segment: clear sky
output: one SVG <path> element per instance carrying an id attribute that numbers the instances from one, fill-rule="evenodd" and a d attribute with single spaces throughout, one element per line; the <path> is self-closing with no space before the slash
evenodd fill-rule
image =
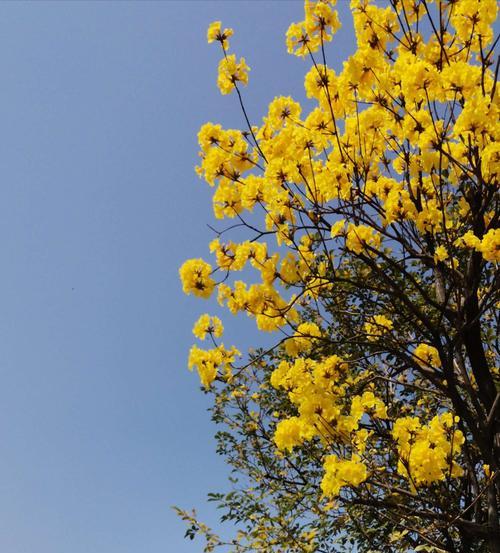
<path id="1" fill-rule="evenodd" d="M 308 64 L 286 54 L 283 35 L 290 22 L 302 19 L 302 1 L 246 1 L 0 3 L 0 256 L 0 551 L 7 553 L 176 553 L 201 551 L 201 543 L 183 541 L 184 528 L 172 512 L 169 505 L 196 506 L 204 519 L 214 523 L 218 516 L 204 501 L 207 492 L 226 488 L 224 462 L 217 457 L 205 397 L 199 391 L 197 377 L 185 370 L 193 320 L 213 307 L 182 295 L 177 270 L 185 258 L 206 255 L 210 235 L 205 223 L 212 222 L 210 191 L 193 172 L 197 157 L 196 132 L 207 119 L 238 128 L 244 125 L 235 96 L 222 97 L 215 86 L 219 49 L 206 44 L 206 27 L 216 18 L 235 28 L 234 52 L 245 57 L 252 69 L 245 95 L 251 117 L 257 122 L 275 94 L 303 98 L 302 83 Z M 342 30 L 331 50 L 337 63 L 352 43 L 347 30 Z M 230 326 L 228 342 L 241 343 L 252 327 L 247 320 Z M 348 5 L 339 1 L 342 14 Z"/>

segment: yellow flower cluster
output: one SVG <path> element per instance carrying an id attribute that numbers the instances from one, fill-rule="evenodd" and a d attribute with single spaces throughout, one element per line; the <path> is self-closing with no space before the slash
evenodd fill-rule
<path id="1" fill-rule="evenodd" d="M 364 329 L 368 339 L 372 341 L 377 340 L 378 337 L 382 336 L 392 329 L 394 325 L 392 321 L 383 315 L 375 315 L 368 320 L 364 325 Z"/>
<path id="2" fill-rule="evenodd" d="M 382 8 L 372 5 L 365 0 L 351 0 L 351 6 L 356 37 L 358 47 L 385 48 L 390 41 L 391 33 L 395 33 L 399 30 L 399 26 L 396 13 L 390 7 Z"/>
<path id="3" fill-rule="evenodd" d="M 481 241 L 479 248 L 485 260 L 489 261 L 500 262 L 500 227 L 495 229 L 491 229 L 486 233 Z"/>
<path id="4" fill-rule="evenodd" d="M 263 119 L 265 125 L 274 130 L 278 130 L 289 123 L 293 124 L 300 120 L 300 117 L 302 109 L 299 103 L 295 101 L 290 97 L 285 97 L 281 96 L 275 98 L 269 105 L 268 112 L 268 116 Z"/>
<path id="5" fill-rule="evenodd" d="M 340 459 L 335 455 L 327 455 L 324 462 L 325 473 L 321 482 L 321 486 L 324 496 L 331 497 L 338 496 L 342 487 L 347 486 L 357 487 L 368 478 L 368 470 L 358 454 L 353 454 L 352 459 Z"/>
<path id="6" fill-rule="evenodd" d="M 272 258 L 267 255 L 267 244 L 262 242 L 254 242 L 246 241 L 242 243 L 237 243 L 231 242 L 225 243 L 221 243 L 219 239 L 214 239 L 209 246 L 210 251 L 215 253 L 217 266 L 224 270 L 233 271 L 242 271 L 249 260 L 253 267 L 259 270 L 264 274 L 269 272 L 269 262 L 272 260 L 275 264 L 277 257 Z M 269 277 L 263 280 L 272 282 L 275 276 L 272 274 L 273 278 Z"/>
<path id="7" fill-rule="evenodd" d="M 221 21 L 213 21 L 209 26 L 207 32 L 207 39 L 208 43 L 213 43 L 211 42 L 217 41 L 221 43 L 223 49 L 228 50 L 229 46 L 228 38 L 234 34 L 234 30 L 230 28 L 226 28 L 222 31 Z"/>
<path id="8" fill-rule="evenodd" d="M 307 440 L 312 439 L 316 433 L 313 426 L 307 423 L 302 418 L 294 416 L 279 422 L 276 428 L 274 436 L 274 441 L 279 450 L 286 450 L 290 451 L 295 447 Z"/>
<path id="9" fill-rule="evenodd" d="M 469 231 L 455 241 L 455 244 L 459 246 L 471 248 L 481 252 L 485 260 L 495 262 L 500 262 L 500 228 L 495 228 L 489 230 L 481 239 L 474 235 L 473 231 Z"/>
<path id="10" fill-rule="evenodd" d="M 259 330 L 271 332 L 276 330 L 289 322 L 297 321 L 298 315 L 296 310 L 289 307 L 289 303 L 282 298 L 274 286 L 266 284 L 255 284 L 248 287 L 243 281 L 236 281 L 233 288 L 225 284 L 220 284 L 218 288 L 218 300 L 221 305 L 226 305 L 233 315 L 244 310 L 250 316 L 255 317 L 257 326 Z"/>
<path id="11" fill-rule="evenodd" d="M 359 421 L 365 412 L 374 418 L 381 419 L 387 419 L 387 408 L 383 401 L 379 398 L 371 391 L 365 391 L 361 396 L 357 395 L 353 397 L 351 405 L 351 416 L 352 416 Z"/>
<path id="12" fill-rule="evenodd" d="M 325 496 L 336 496 L 343 486 L 357 486 L 367 478 L 367 470 L 359 455 L 364 453 L 369 433 L 365 428 L 359 428 L 359 423 L 365 414 L 374 419 L 387 419 L 387 409 L 383 401 L 370 390 L 349 398 L 347 394 L 349 380 L 347 363 L 338 356 L 334 355 L 317 361 L 307 358 L 298 358 L 292 363 L 283 360 L 271 375 L 271 385 L 276 388 L 284 388 L 288 393 L 290 401 L 297 407 L 298 415 L 279 421 L 274 434 L 274 441 L 279 450 L 291 450 L 306 441 L 318 437 L 328 443 L 331 438 L 349 445 L 358 452 L 353 454 L 351 459 L 339 459 L 336 455 L 326 457 L 324 467 L 325 473 L 321 486 Z"/>
<path id="13" fill-rule="evenodd" d="M 434 253 L 434 259 L 436 263 L 445 261 L 449 256 L 446 246 L 441 245 L 436 248 L 436 249 Z"/>
<path id="14" fill-rule="evenodd" d="M 210 316 L 207 314 L 203 314 L 196 322 L 193 327 L 193 334 L 201 340 L 205 339 L 207 334 L 209 334 L 216 338 L 221 337 L 223 333 L 223 326 L 221 321 L 218 317 L 214 316 Z"/>
<path id="15" fill-rule="evenodd" d="M 351 251 L 357 254 L 364 253 L 370 255 L 374 255 L 374 250 L 379 250 L 381 245 L 381 238 L 380 234 L 370 227 L 366 225 L 356 225 L 352 223 L 349 223 L 347 232 L 346 243 L 346 248 Z"/>
<path id="16" fill-rule="evenodd" d="M 438 351 L 435 347 L 422 343 L 417 346 L 414 351 L 414 356 L 418 365 L 429 368 L 437 368 L 441 367 L 441 362 Z"/>
<path id="17" fill-rule="evenodd" d="M 224 55 L 223 59 L 219 63 L 217 85 L 221 93 L 224 95 L 231 93 L 235 88 L 238 82 L 240 82 L 245 85 L 248 84 L 248 74 L 249 68 L 243 57 L 238 62 L 234 54 L 228 55 L 229 44 L 228 40 L 234 33 L 233 29 L 229 28 L 222 29 L 221 21 L 214 21 L 209 26 L 207 32 L 207 40 L 209 44 L 215 41 L 220 42 Z"/>
<path id="18" fill-rule="evenodd" d="M 290 25 L 286 35 L 287 48 L 289 53 L 293 53 L 298 56 L 304 56 L 312 52 L 316 52 L 324 42 L 330 41 L 335 33 L 341 26 L 338 17 L 338 12 L 332 8 L 336 5 L 336 0 L 321 0 L 317 1 L 305 0 L 305 17 L 304 21 Z"/>
<path id="19" fill-rule="evenodd" d="M 439 3 L 440 18 L 448 28 L 433 34 L 420 19 L 426 14 L 421 4 L 405 1 L 377 7 L 369 0 L 351 0 L 358 49 L 336 73 L 321 54 L 321 64 L 313 56 L 304 79 L 305 93 L 315 104 L 308 110 L 290 96 L 274 97 L 261 123 L 242 131 L 207 122 L 198 133 L 201 161 L 195 171 L 214 189 L 213 208 L 216 219 L 237 219 L 235 227 L 245 225 L 254 239 L 241 242 L 213 240 L 209 246 L 222 282 L 215 283 L 212 266 L 201 259 L 190 259 L 179 269 L 184 292 L 208 299 L 216 287 L 219 303 L 234 314 L 246 312 L 264 332 L 282 330 L 286 338 L 281 354 L 285 358 L 272 373 L 271 384 L 288 395 L 297 415 L 277 422 L 274 438 L 278 450 L 289 451 L 306 441 L 316 439 L 345 446 L 345 455 L 326 457 L 322 489 L 325 496 L 337 496 L 344 487 L 364 483 L 373 467 L 363 456 L 377 418 L 388 419 L 387 407 L 373 386 L 351 395 L 357 372 L 337 355 L 317 359 L 328 326 L 302 321 L 301 312 L 315 302 L 332 301 L 336 276 L 339 283 L 353 275 L 369 278 L 371 267 L 382 267 L 391 251 L 408 251 L 409 271 L 421 266 L 424 271 L 447 271 L 458 277 L 467 270 L 464 248 L 481 253 L 485 262 L 500 262 L 500 232 L 491 206 L 484 212 L 485 232 L 477 237 L 471 229 L 478 211 L 467 190 L 476 187 L 493 195 L 500 175 L 500 99 L 491 61 L 483 59 L 493 40 L 492 24 L 497 14 L 497 0 L 456 0 Z M 450 413 L 436 415 L 427 426 L 414 416 L 390 420 L 400 456 L 398 471 L 415 487 L 459 475 L 458 457 L 463 437 Z M 302 57 L 315 53 L 341 28 L 333 0 L 304 0 L 304 21 L 292 24 L 285 35 L 288 51 Z M 227 52 L 233 31 L 215 21 L 207 31 L 208 42 L 220 42 L 224 56 L 220 62 L 217 83 L 221 93 L 227 94 L 248 81 L 248 65 Z M 203 384 L 209 387 L 223 366 L 227 372 L 239 352 L 220 346 L 210 350 L 191 349 L 189 365 L 198 369 Z M 379 343 L 397 336 L 398 329 L 388 316 L 380 314 L 367 318 L 355 330 L 363 339 Z M 425 369 L 442 367 L 437 348 L 418 342 L 412 354 L 416 364 Z M 223 328 L 218 318 L 203 315 L 192 330 L 198 338 L 219 337 Z M 233 272 L 256 272 L 259 280 L 253 284 L 234 279 Z M 416 278 L 416 288 L 427 286 Z"/>
<path id="20" fill-rule="evenodd" d="M 451 12 L 451 22 L 455 29 L 457 36 L 462 43 L 470 44 L 471 51 L 477 52 L 481 48 L 490 43 L 493 38 L 492 25 L 496 19 L 498 6 L 496 2 L 480 0 L 461 0 Z M 471 26 L 475 31 L 471 34 Z"/>
<path id="21" fill-rule="evenodd" d="M 332 224 L 330 234 L 332 238 L 334 238 L 344 233 L 345 227 L 345 219 L 342 219 Z"/>
<path id="22" fill-rule="evenodd" d="M 464 438 L 463 434 L 456 426 L 460 419 L 448 412 L 434 417 L 427 426 L 422 425 L 418 417 L 406 417 L 395 420 L 392 434 L 398 445 L 399 460 L 398 465 L 398 472 L 409 480 L 413 486 L 428 485 L 437 481 L 443 480 L 447 477 L 460 477 L 464 472 L 454 459 L 460 454 Z"/>
<path id="23" fill-rule="evenodd" d="M 217 376 L 218 368 L 222 367 L 226 373 L 224 375 L 226 379 L 231 379 L 231 365 L 241 353 L 234 346 L 227 350 L 222 343 L 214 349 L 205 350 L 193 345 L 190 351 L 188 361 L 188 366 L 191 370 L 196 367 L 202 384 L 208 388 Z"/>
<path id="24" fill-rule="evenodd" d="M 456 138 L 474 142 L 484 146 L 486 137 L 495 136 L 496 132 L 497 122 L 500 116 L 499 106 L 488 98 L 478 92 L 474 92 L 468 99 L 455 124 L 453 133 Z M 488 139 L 485 144 L 489 143 Z"/>
<path id="25" fill-rule="evenodd" d="M 301 353 L 308 353 L 312 349 L 315 338 L 321 337 L 321 329 L 314 323 L 307 322 L 299 325 L 293 337 L 289 339 L 285 342 L 285 350 L 288 355 L 294 357 Z"/>
<path id="26" fill-rule="evenodd" d="M 256 154 L 248 152 L 248 144 L 239 130 L 224 130 L 218 125 L 207 123 L 200 130 L 198 137 L 199 142 L 202 149 L 200 153 L 202 164 L 196 168 L 197 173 L 205 179 L 210 186 L 219 185 L 213 200 L 214 204 L 214 211 L 217 218 L 234 217 L 244 208 L 240 178 L 241 174 L 255 165 Z"/>
<path id="27" fill-rule="evenodd" d="M 307 358 L 298 358 L 292 363 L 283 360 L 271 375 L 271 385 L 276 388 L 282 388 L 286 390 L 292 403 L 297 406 L 300 418 L 292 423 L 283 420 L 279 422 L 276 429 L 275 442 L 279 448 L 285 442 L 288 448 L 299 445 L 305 437 L 321 436 L 321 430 L 325 424 L 330 425 L 332 430 L 339 435 L 347 436 L 358 427 L 358 420 L 348 414 L 343 414 L 343 406 L 340 400 L 345 395 L 346 385 L 343 381 L 348 366 L 339 356 L 333 355 L 318 361 Z"/>
<path id="28" fill-rule="evenodd" d="M 224 95 L 231 93 L 234 89 L 237 82 L 243 83 L 244 85 L 248 84 L 248 74 L 249 68 L 243 57 L 237 62 L 235 54 L 230 54 L 221 60 L 219 64 L 217 83 L 220 92 Z"/>
<path id="29" fill-rule="evenodd" d="M 204 298 L 209 298 L 215 288 L 215 281 L 211 278 L 212 270 L 212 266 L 203 260 L 198 258 L 187 260 L 181 267 L 179 271 L 184 293 L 191 294 Z"/>
<path id="30" fill-rule="evenodd" d="M 436 196 L 436 169 L 448 170 L 450 183 L 456 182 L 458 172 L 450 170 L 449 156 L 457 158 L 457 163 L 466 163 L 465 148 L 452 137 L 467 140 L 464 129 L 473 128 L 474 137 L 481 137 L 481 146 L 487 154 L 485 175 L 496 175 L 499 156 L 497 126 L 488 122 L 496 121 L 497 100 L 487 100 L 494 81 L 490 71 L 483 74 L 464 58 L 459 48 L 452 49 L 453 57 L 445 67 L 438 68 L 434 44 L 431 37 L 427 50 L 420 35 L 415 36 L 416 49 L 400 44 L 394 62 L 384 55 L 384 49 L 398 29 L 397 16 L 392 8 L 379 8 L 364 0 L 352 2 L 352 6 L 359 49 L 347 62 L 339 75 L 325 65 L 315 64 L 307 74 L 305 83 L 307 95 L 318 100 L 319 105 L 302 121 L 300 104 L 289 97 L 279 97 L 272 101 L 261 128 L 254 127 L 253 131 L 259 142 L 259 151 L 249 151 L 248 142 L 239 131 L 223 131 L 220 126 L 209 124 L 199 132 L 203 161 L 198 170 L 212 186 L 217 181 L 219 186 L 214 196 L 214 210 L 217 218 L 235 217 L 260 205 L 265 209 L 266 230 L 275 230 L 278 243 L 290 244 L 296 222 L 295 210 L 301 208 L 302 201 L 282 187 L 285 181 L 303 184 L 308 200 L 321 203 L 352 197 L 352 175 L 361 169 L 345 159 L 362 158 L 366 182 L 363 193 L 381 204 L 381 222 L 383 226 L 408 220 L 414 222 L 420 232 L 440 233 L 446 224 L 448 233 L 459 221 L 448 220 L 453 214 L 442 209 L 451 199 L 445 190 L 442 200 Z M 312 36 L 319 43 L 335 28 L 334 3 L 307 1 L 298 44 L 304 51 L 311 47 Z M 381 235 L 369 226 L 349 224 L 346 246 L 352 252 L 375 255 L 381 244 Z M 452 133 L 445 132 L 444 121 L 435 118 L 426 107 L 429 101 L 456 101 L 457 94 L 464 106 Z M 397 151 L 406 140 L 414 147 L 408 156 L 396 155 L 387 161 L 399 175 L 409 171 L 410 181 L 399 181 L 381 172 L 380 165 L 388 148 Z M 235 58 L 223 58 L 221 80 L 226 91 L 230 91 L 239 77 Z M 262 175 L 244 173 L 256 167 L 259 153 L 265 156 L 266 163 Z M 345 134 L 337 140 L 334 114 L 345 121 Z M 436 263 L 454 254 L 441 245 L 435 252 Z M 494 244 L 487 243 L 485 258 L 494 259 L 497 254 Z M 216 21 L 209 33 L 212 39 L 225 32 Z M 407 109 L 400 117 L 394 98 L 403 98 Z M 483 122 L 479 125 L 462 120 L 468 112 Z M 361 111 L 353 109 L 361 99 L 371 106 Z M 330 148 L 328 159 L 321 161 L 317 156 Z M 446 144 L 448 156 L 440 155 L 441 142 Z M 484 86 L 484 95 L 476 93 L 482 82 Z M 490 9 L 497 9 L 490 0 L 484 0 Z M 490 21 L 481 16 L 482 26 Z"/>

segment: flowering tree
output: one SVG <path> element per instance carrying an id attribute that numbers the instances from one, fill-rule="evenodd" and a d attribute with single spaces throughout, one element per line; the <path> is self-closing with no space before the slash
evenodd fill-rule
<path id="1" fill-rule="evenodd" d="M 423 551 L 500 552 L 500 391 L 498 323 L 500 241 L 498 192 L 500 147 L 497 77 L 499 64 L 492 27 L 498 9 L 494 0 L 394 0 L 380 8 L 369 0 L 351 0 L 357 48 L 338 75 L 327 63 L 328 44 L 340 26 L 333 0 L 305 1 L 305 20 L 291 25 L 286 36 L 288 52 L 311 60 L 304 87 L 315 106 L 307 111 L 290 97 L 275 97 L 259 127 L 248 120 L 241 94 L 249 72 L 245 60 L 227 52 L 233 31 L 214 21 L 208 29 L 208 42 L 218 42 L 222 49 L 217 82 L 222 94 L 237 93 L 247 126 L 240 131 L 207 122 L 199 132 L 201 162 L 196 172 L 213 188 L 214 217 L 233 221 L 209 243 L 214 260 L 190 259 L 179 269 L 184 292 L 207 299 L 213 295 L 233 314 L 245 313 L 255 320 L 258 330 L 275 334 L 273 348 L 251 350 L 243 359 L 238 349 L 218 343 L 224 329 L 219 318 L 203 315 L 194 326 L 195 337 L 212 341 L 211 347 L 192 346 L 188 366 L 197 369 L 205 391 L 214 395 L 213 419 L 222 426 L 217 436 L 219 451 L 234 469 L 233 491 L 210 496 L 224 509 L 223 519 L 238 523 L 238 535 L 225 542 L 185 511 L 178 511 L 189 523 L 188 536 L 205 533 L 208 551 L 225 544 L 231 551 Z M 247 232 L 245 241 L 231 241 L 231 232 Z"/>

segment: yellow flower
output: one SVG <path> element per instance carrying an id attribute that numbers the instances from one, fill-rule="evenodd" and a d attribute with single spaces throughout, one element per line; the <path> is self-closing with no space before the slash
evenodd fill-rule
<path id="1" fill-rule="evenodd" d="M 288 53 L 294 53 L 295 55 L 303 57 L 307 55 L 309 51 L 309 45 L 311 41 L 302 23 L 292 23 L 289 27 L 286 33 L 286 44 Z"/>
<path id="2" fill-rule="evenodd" d="M 334 497 L 339 495 L 341 489 L 345 486 L 357 487 L 368 478 L 368 474 L 367 469 L 360 456 L 354 453 L 350 459 L 340 459 L 335 455 L 329 455 L 325 457 L 324 465 L 325 473 L 321 483 L 321 488 L 325 497 Z"/>
<path id="3" fill-rule="evenodd" d="M 379 250 L 381 243 L 381 238 L 380 234 L 370 227 L 365 225 L 355 225 L 349 222 L 346 243 L 346 248 L 358 254 L 362 252 L 372 256 L 374 253 L 372 249 Z"/>
<path id="4" fill-rule="evenodd" d="M 467 232 L 456 240 L 454 244 L 457 246 L 467 247 L 471 248 L 478 249 L 482 241 L 471 231 L 467 231 Z"/>
<path id="5" fill-rule="evenodd" d="M 190 259 L 183 264 L 179 270 L 179 272 L 182 283 L 184 293 L 191 294 L 204 298 L 208 298 L 212 293 L 215 286 L 215 282 L 210 276 L 212 272 L 212 267 L 202 259 L 198 258 L 199 259 Z"/>
<path id="6" fill-rule="evenodd" d="M 196 366 L 202 385 L 203 384 L 207 389 L 211 384 L 217 377 L 218 368 L 221 367 L 225 369 L 225 375 L 226 379 L 231 379 L 231 365 L 240 353 L 234 346 L 227 350 L 222 343 L 218 347 L 208 350 L 199 349 L 196 345 L 193 345 L 189 353 L 188 366 L 191 371 Z"/>
<path id="7" fill-rule="evenodd" d="M 332 238 L 336 237 L 343 233 L 345 229 L 345 219 L 341 219 L 333 224 L 331 228 L 331 233 L 330 233 Z"/>
<path id="8" fill-rule="evenodd" d="M 321 336 L 321 330 L 315 323 L 307 322 L 299 325 L 293 337 L 289 339 L 285 342 L 285 350 L 288 355 L 293 356 L 297 356 L 299 353 L 308 352 L 312 349 L 315 339 L 313 338 Z"/>
<path id="9" fill-rule="evenodd" d="M 351 405 L 351 415 L 358 420 L 362 417 L 363 413 L 368 413 L 375 418 L 387 418 L 387 409 L 383 401 L 375 396 L 373 392 L 367 391 L 360 396 L 354 396 Z"/>
<path id="10" fill-rule="evenodd" d="M 287 450 L 291 451 L 296 446 L 301 444 L 310 434 L 310 430 L 304 423 L 304 421 L 297 417 L 291 417 L 279 422 L 276 427 L 274 438 L 274 442 L 279 450 Z"/>
<path id="11" fill-rule="evenodd" d="M 491 229 L 484 235 L 478 248 L 482 254 L 485 260 L 490 261 L 496 262 L 500 262 L 500 228 L 495 229 Z"/>
<path id="12" fill-rule="evenodd" d="M 383 315 L 376 315 L 370 318 L 364 325 L 364 329 L 370 341 L 375 341 L 377 337 L 381 336 L 385 334 L 393 328 L 393 322 L 389 319 Z"/>
<path id="13" fill-rule="evenodd" d="M 291 97 L 280 96 L 275 98 L 269 105 L 267 119 L 265 119 L 266 123 L 274 129 L 279 129 L 289 122 L 293 123 L 299 120 L 301 112 L 301 107 L 299 103 L 294 101 Z"/>
<path id="14" fill-rule="evenodd" d="M 415 348 L 414 352 L 414 356 L 418 364 L 423 367 L 431 367 L 436 368 L 441 367 L 441 362 L 438 351 L 435 347 L 422 343 Z"/>
<path id="15" fill-rule="evenodd" d="M 439 262 L 446 260 L 449 256 L 447 249 L 443 246 L 441 245 L 436 248 L 434 255 L 434 259 L 436 263 Z"/>
<path id="16" fill-rule="evenodd" d="M 305 77 L 304 85 L 307 97 L 319 100 L 322 105 L 328 106 L 328 102 L 335 98 L 338 91 L 336 81 L 337 78 L 334 70 L 322 64 L 316 64 L 318 65 L 313 65 Z"/>
<path id="17" fill-rule="evenodd" d="M 193 334 L 201 340 L 205 339 L 207 333 L 212 335 L 214 337 L 221 337 L 223 333 L 223 326 L 220 319 L 215 316 L 211 317 L 207 314 L 203 314 L 198 319 L 193 327 Z"/>
<path id="18" fill-rule="evenodd" d="M 410 480 L 412 484 L 417 486 L 428 485 L 436 481 L 444 480 L 446 476 L 453 477 L 458 477 L 463 474 L 463 470 L 454 459 L 460 452 L 465 439 L 461 431 L 456 428 L 457 417 L 453 417 L 451 413 L 447 412 L 433 418 L 427 426 L 422 426 L 417 417 L 406 417 L 400 418 L 395 421 L 392 434 L 398 445 L 398 451 L 400 458 L 398 465 L 398 472 Z"/>
<path id="19" fill-rule="evenodd" d="M 229 28 L 222 30 L 221 25 L 221 21 L 213 21 L 209 26 L 207 32 L 207 40 L 209 44 L 215 41 L 219 41 L 225 50 L 229 49 L 228 37 L 229 39 L 234 33 L 233 29 Z"/>
<path id="20" fill-rule="evenodd" d="M 219 89 L 223 95 L 231 93 L 234 89 L 237 82 L 241 82 L 245 85 L 248 84 L 248 74 L 249 68 L 246 63 L 244 57 L 240 58 L 239 62 L 236 61 L 236 56 L 233 54 L 222 59 L 219 64 L 217 83 Z"/>

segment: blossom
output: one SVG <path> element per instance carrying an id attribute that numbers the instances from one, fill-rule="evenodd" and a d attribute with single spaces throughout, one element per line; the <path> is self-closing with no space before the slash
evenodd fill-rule
<path id="1" fill-rule="evenodd" d="M 379 337 L 384 335 L 394 327 L 393 322 L 389 319 L 383 315 L 376 315 L 370 318 L 364 325 L 364 329 L 367 334 L 369 340 L 372 341 L 376 340 L 378 336 Z"/>
<path id="2" fill-rule="evenodd" d="M 223 326 L 221 320 L 217 317 L 214 316 L 212 317 L 207 314 L 203 314 L 198 319 L 193 327 L 193 334 L 201 340 L 204 340 L 207 334 L 211 334 L 212 336 L 217 338 L 222 336 L 223 330 Z"/>
<path id="3" fill-rule="evenodd" d="M 435 347 L 422 343 L 417 346 L 414 351 L 414 356 L 418 364 L 423 367 L 429 367 L 438 368 L 441 366 L 441 362 L 438 351 Z"/>
<path id="4" fill-rule="evenodd" d="M 366 225 L 356 225 L 352 223 L 349 223 L 347 233 L 346 244 L 346 248 L 358 254 L 362 253 L 366 253 L 369 255 L 373 255 L 373 249 L 378 250 L 381 244 L 381 236 L 372 228 Z"/>
<path id="5" fill-rule="evenodd" d="M 245 85 L 248 84 L 248 74 L 249 68 L 242 56 L 239 61 L 236 61 L 236 56 L 232 54 L 225 57 L 220 61 L 217 82 L 218 87 L 221 93 L 225 95 L 231 93 L 234 89 L 238 81 Z"/>
<path id="6" fill-rule="evenodd" d="M 325 496 L 330 497 L 338 496 L 342 488 L 346 486 L 357 487 L 368 478 L 368 472 L 365 464 L 361 461 L 361 457 L 354 453 L 350 459 L 341 459 L 336 455 L 329 455 L 325 457 L 324 464 L 325 473 L 321 482 L 321 488 Z"/>
<path id="7" fill-rule="evenodd" d="M 213 21 L 209 26 L 207 32 L 207 40 L 209 44 L 215 41 L 220 42 L 223 49 L 228 50 L 229 46 L 228 38 L 232 36 L 234 33 L 233 29 L 229 28 L 222 30 L 221 25 L 221 21 Z"/>
<path id="8" fill-rule="evenodd" d="M 202 259 L 198 258 L 199 259 L 190 259 L 183 264 L 179 270 L 180 277 L 182 282 L 183 290 L 186 294 L 191 294 L 204 298 L 208 298 L 212 293 L 215 286 L 215 282 L 210 276 L 212 272 L 212 267 Z"/>

